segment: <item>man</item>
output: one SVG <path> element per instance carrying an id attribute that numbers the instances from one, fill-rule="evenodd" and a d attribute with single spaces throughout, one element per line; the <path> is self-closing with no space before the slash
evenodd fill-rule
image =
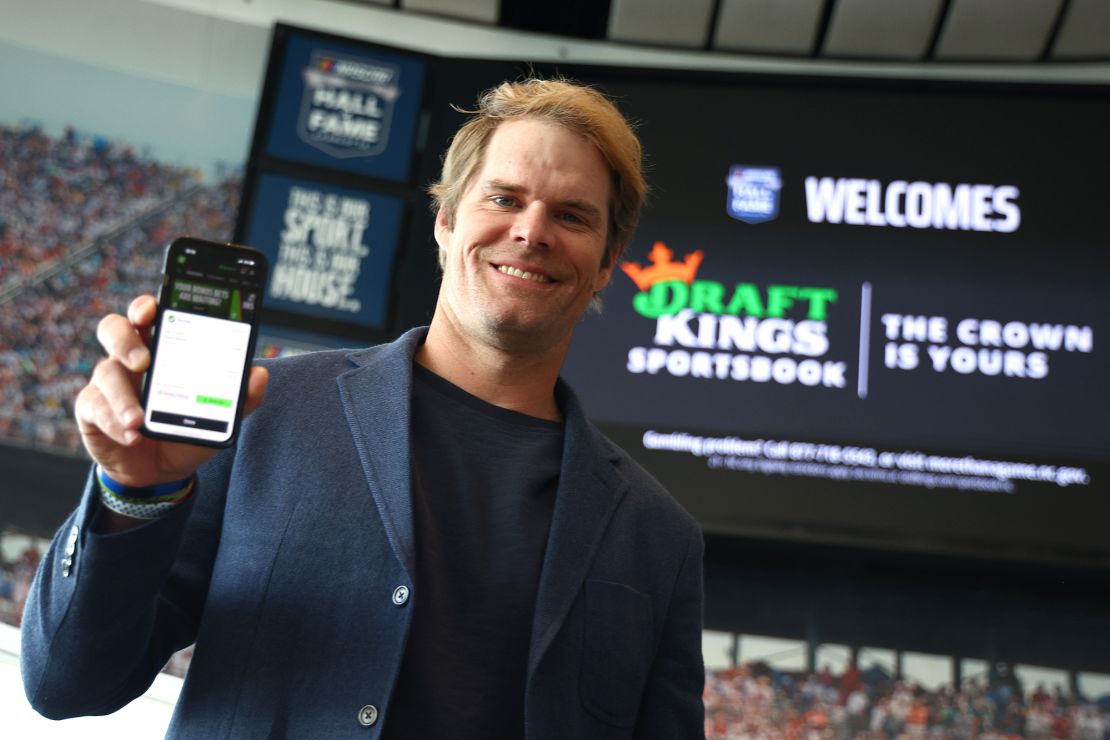
<path id="1" fill-rule="evenodd" d="M 701 535 L 696 523 L 642 469 L 589 425 L 569 388 L 557 378 L 574 326 L 607 282 L 636 222 L 645 193 L 638 141 L 614 106 L 596 91 L 561 81 L 529 80 L 492 89 L 452 143 L 433 193 L 443 280 L 432 323 L 380 348 L 294 357 L 252 370 L 247 419 L 236 447 L 222 453 L 144 438 L 135 387 L 149 359 L 144 343 L 156 308 L 148 295 L 101 322 L 98 335 L 108 355 L 78 398 L 77 415 L 87 449 L 98 464 L 78 511 L 66 522 L 40 572 L 24 623 L 23 676 L 31 704 L 50 717 L 111 712 L 143 692 L 172 652 L 196 640 L 194 656 L 169 733 L 174 738 L 449 738 L 687 738 L 702 734 Z M 138 511 L 118 505 L 121 499 L 157 501 Z"/>

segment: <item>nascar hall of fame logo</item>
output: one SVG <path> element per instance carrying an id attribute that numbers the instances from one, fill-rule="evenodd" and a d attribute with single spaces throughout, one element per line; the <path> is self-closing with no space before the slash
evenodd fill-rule
<path id="1" fill-rule="evenodd" d="M 746 223 L 755 224 L 775 219 L 779 211 L 779 194 L 782 188 L 782 182 L 779 169 L 774 167 L 760 167 L 741 165 L 732 165 L 727 178 L 728 191 L 727 208 L 728 216 Z"/>
<path id="2" fill-rule="evenodd" d="M 312 55 L 309 65 L 302 70 L 305 87 L 297 133 L 306 143 L 336 158 L 347 158 L 378 155 L 386 149 L 395 102 L 402 92 L 398 84 L 400 73 L 396 66 L 340 56 L 318 50 Z"/>

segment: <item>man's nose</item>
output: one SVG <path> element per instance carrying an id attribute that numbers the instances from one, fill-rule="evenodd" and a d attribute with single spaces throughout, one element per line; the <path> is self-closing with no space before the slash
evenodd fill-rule
<path id="1" fill-rule="evenodd" d="M 547 249 L 551 246 L 552 235 L 551 231 L 552 225 L 549 211 L 542 203 L 533 202 L 519 212 L 513 223 L 511 236 L 515 242 L 521 243 L 531 248 Z"/>

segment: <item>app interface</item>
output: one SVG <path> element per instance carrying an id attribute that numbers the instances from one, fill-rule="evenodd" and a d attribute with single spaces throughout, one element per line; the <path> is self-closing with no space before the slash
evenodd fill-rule
<path id="1" fill-rule="evenodd" d="M 169 281 L 162 287 L 168 294 L 156 331 L 157 348 L 147 396 L 146 425 L 153 432 L 183 436 L 213 442 L 225 442 L 231 437 L 237 410 L 241 380 L 250 345 L 251 321 L 259 293 L 260 273 L 254 255 L 242 256 L 197 245 L 176 249 L 169 257 Z"/>

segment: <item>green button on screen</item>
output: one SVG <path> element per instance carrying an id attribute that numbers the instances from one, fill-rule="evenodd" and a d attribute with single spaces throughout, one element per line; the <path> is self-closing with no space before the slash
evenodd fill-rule
<path id="1" fill-rule="evenodd" d="M 196 398 L 197 403 L 223 407 L 232 407 L 232 400 L 207 396 L 203 395 L 198 395 Z"/>

